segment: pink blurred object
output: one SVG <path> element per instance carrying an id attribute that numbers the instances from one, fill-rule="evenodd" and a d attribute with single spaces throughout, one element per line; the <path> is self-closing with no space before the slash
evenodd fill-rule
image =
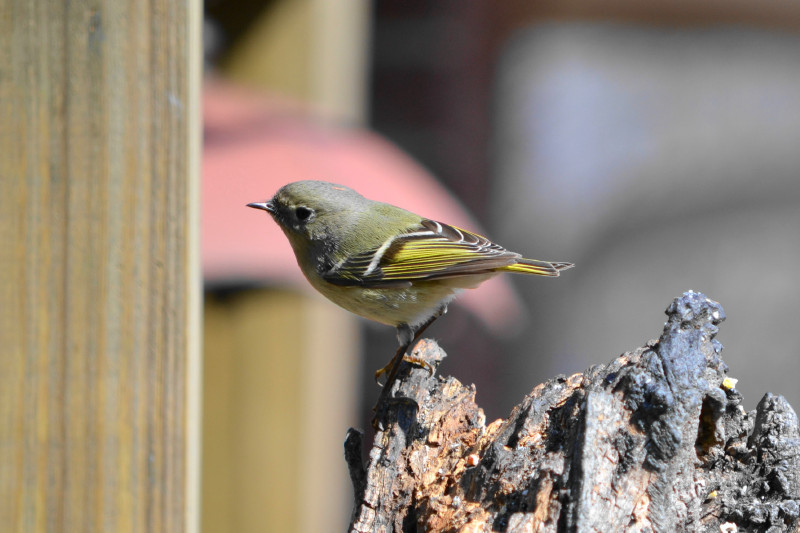
<path id="1" fill-rule="evenodd" d="M 292 250 L 280 229 L 265 213 L 246 208 L 245 204 L 270 198 L 278 188 L 289 182 L 307 179 L 330 181 L 351 187 L 366 197 L 400 206 L 424 216 L 483 233 L 466 211 L 428 172 L 392 144 L 375 134 L 356 128 L 336 128 L 315 122 L 296 104 L 229 85 L 219 80 L 205 80 L 203 97 L 204 129 L 202 237 L 202 260 L 205 282 L 212 284 L 249 283 L 286 284 L 312 290 L 297 267 Z M 517 327 L 523 310 L 516 294 L 503 276 L 498 276 L 477 289 L 465 291 L 457 301 L 473 312 L 496 333 L 505 333 Z"/>

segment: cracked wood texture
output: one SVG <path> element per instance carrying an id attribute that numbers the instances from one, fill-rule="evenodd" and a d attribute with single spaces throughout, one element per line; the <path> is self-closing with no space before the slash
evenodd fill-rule
<path id="1" fill-rule="evenodd" d="M 199 112 L 201 4 L 195 0 L 7 0 L 0 3 L 0 141 L 0 449 L 0 529 L 4 532 L 197 532 L 200 358 L 199 191 L 200 122 Z"/>
<path id="2" fill-rule="evenodd" d="M 361 460 L 362 433 L 350 429 L 344 446 L 356 496 L 350 532 L 410 532 L 415 531 L 476 532 L 749 531 L 800 531 L 800 431 L 796 414 L 782 397 L 767 394 L 749 414 L 741 407 L 741 396 L 726 377 L 728 369 L 720 357 L 722 345 L 714 338 L 725 315 L 719 304 L 691 290 L 673 301 L 667 310 L 668 319 L 660 338 L 611 362 L 569 377 L 558 377 L 534 388 L 506 419 L 488 423 L 474 400 L 475 390 L 450 377 L 433 376 L 427 369 L 405 363 L 392 397 L 377 407 L 377 431 L 365 465 Z M 416 354 L 436 367 L 445 354 L 433 341 L 425 340 L 416 347 Z"/>

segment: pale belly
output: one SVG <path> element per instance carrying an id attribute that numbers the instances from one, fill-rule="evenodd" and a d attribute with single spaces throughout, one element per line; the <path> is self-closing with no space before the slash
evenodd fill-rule
<path id="1" fill-rule="evenodd" d="M 465 288 L 472 288 L 498 273 L 492 272 L 477 276 L 458 277 L 431 281 L 414 282 L 410 287 L 394 288 L 378 288 L 344 287 L 331 284 L 318 278 L 315 280 L 308 277 L 310 283 L 322 294 L 330 300 L 346 310 L 365 318 L 396 327 L 401 324 L 406 324 L 412 327 L 422 324 L 440 309 L 456 297 L 459 292 Z"/>

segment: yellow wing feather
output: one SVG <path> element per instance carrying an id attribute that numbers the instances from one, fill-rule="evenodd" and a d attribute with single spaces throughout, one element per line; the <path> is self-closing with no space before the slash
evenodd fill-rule
<path id="1" fill-rule="evenodd" d="M 430 220 L 423 220 L 419 226 L 406 233 L 393 237 L 375 249 L 356 255 L 324 275 L 325 279 L 338 285 L 385 286 L 422 280 L 430 280 L 453 277 L 485 274 L 494 271 L 505 271 L 558 277 L 558 271 L 573 265 L 566 263 L 554 263 L 524 259 L 519 254 L 509 251 L 481 236 L 465 230 Z"/>

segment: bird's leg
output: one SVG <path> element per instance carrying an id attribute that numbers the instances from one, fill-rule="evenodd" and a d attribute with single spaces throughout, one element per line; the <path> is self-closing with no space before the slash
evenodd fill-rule
<path id="1" fill-rule="evenodd" d="M 419 327 L 415 330 L 409 326 L 405 324 L 398 326 L 398 338 L 402 344 L 394 356 L 386 366 L 376 371 L 375 378 L 377 382 L 383 374 L 389 373 L 387 380 L 384 387 L 389 388 L 394 381 L 399 370 L 400 363 L 404 360 L 411 363 L 417 364 L 426 368 L 433 373 L 433 369 L 431 365 L 422 359 L 411 356 L 408 352 L 412 351 L 414 347 L 424 332 L 433 322 L 448 310 L 444 307 L 434 314 Z M 407 338 L 410 340 L 403 342 Z"/>
<path id="2" fill-rule="evenodd" d="M 413 350 L 424 332 L 434 321 L 446 312 L 446 307 L 441 310 L 431 317 L 416 330 L 411 341 L 408 343 L 403 351 L 403 356 L 401 360 L 412 364 L 416 364 L 425 368 L 433 375 L 434 371 L 433 366 L 423 359 L 413 355 Z M 387 386 L 391 382 L 387 379 Z"/>
<path id="3" fill-rule="evenodd" d="M 387 381 L 387 385 L 391 379 L 392 381 L 392 376 L 396 374 L 396 369 L 399 368 L 399 362 L 404 359 L 406 350 L 410 347 L 410 342 L 400 346 L 391 360 L 383 367 L 376 371 L 375 375 L 375 379 L 379 384 L 379 379 L 385 374 L 389 374 Z"/>
<path id="4" fill-rule="evenodd" d="M 387 398 L 391 393 L 391 388 L 397 377 L 401 363 L 405 359 L 424 365 L 433 373 L 433 367 L 428 363 L 418 358 L 410 358 L 406 356 L 406 352 L 412 350 L 420 338 L 423 332 L 440 316 L 446 312 L 447 308 L 444 305 L 439 311 L 432 316 L 416 330 L 407 325 L 402 325 L 398 327 L 398 338 L 402 344 L 387 366 L 376 372 L 376 380 L 384 373 L 389 372 L 387 380 L 379 396 L 378 401 L 373 409 L 377 413 L 372 422 L 373 427 L 377 430 L 382 429 L 380 420 L 382 416 L 380 413 L 379 408 L 387 402 Z M 416 401 L 409 398 L 392 398 L 392 401 L 399 401 L 416 405 Z"/>

